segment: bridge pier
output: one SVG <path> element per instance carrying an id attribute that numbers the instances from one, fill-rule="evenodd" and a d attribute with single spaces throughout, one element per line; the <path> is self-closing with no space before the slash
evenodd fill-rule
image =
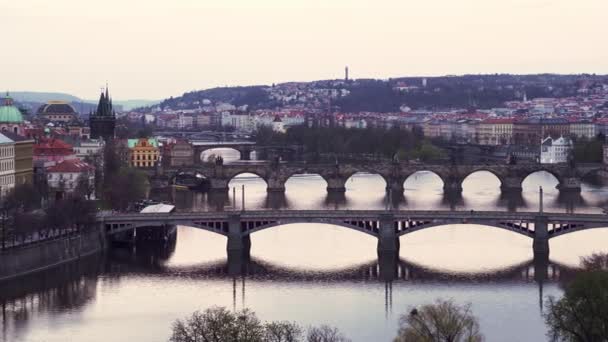
<path id="1" fill-rule="evenodd" d="M 240 156 L 240 160 L 244 160 L 247 161 L 251 160 L 251 157 L 252 149 L 248 148 L 242 148 L 238 149 Z"/>
<path id="2" fill-rule="evenodd" d="M 380 278 L 385 281 L 392 281 L 396 276 L 399 257 L 400 242 L 396 232 L 393 215 L 387 214 L 382 214 L 380 217 L 379 231 L 377 248 Z"/>
<path id="3" fill-rule="evenodd" d="M 522 190 L 522 179 L 515 177 L 508 177 L 501 179 L 501 191 L 504 192 L 521 192 Z"/>
<path id="4" fill-rule="evenodd" d="M 345 192 L 346 190 L 345 186 L 346 180 L 346 179 L 338 177 L 333 177 L 329 178 L 325 178 L 325 179 L 327 183 L 327 191 L 330 192 Z"/>
<path id="5" fill-rule="evenodd" d="M 559 184 L 557 185 L 557 189 L 561 191 L 565 191 L 580 192 L 581 190 L 581 182 L 579 178 L 575 177 L 565 177 L 561 179 Z"/>
<path id="6" fill-rule="evenodd" d="M 281 179 L 274 177 L 270 177 L 270 178 L 266 180 L 267 186 L 267 192 L 285 192 L 285 181 Z"/>
<path id="7" fill-rule="evenodd" d="M 460 193 L 463 191 L 462 184 L 462 179 L 454 178 L 447 178 L 449 179 L 444 180 L 444 192 L 451 193 Z"/>
<path id="8" fill-rule="evenodd" d="M 403 178 L 391 178 L 387 180 L 387 183 L 386 190 L 391 192 L 394 194 L 392 195 L 398 194 L 402 194 L 404 191 L 404 185 L 405 179 Z"/>
<path id="9" fill-rule="evenodd" d="M 237 257 L 248 256 L 250 252 L 251 242 L 249 235 L 245 235 L 241 232 L 241 228 L 240 215 L 236 214 L 230 214 L 228 217 L 228 227 L 227 250 L 229 258 L 232 257 Z"/>
<path id="10" fill-rule="evenodd" d="M 209 190 L 213 192 L 228 192 L 229 188 L 228 183 L 229 185 L 229 181 L 228 179 L 218 178 L 209 178 L 209 186 L 210 184 Z"/>
<path id="11" fill-rule="evenodd" d="M 537 216 L 534 221 L 534 231 L 533 250 L 535 259 L 538 258 L 548 258 L 550 250 L 549 246 L 548 225 L 548 220 L 546 216 Z"/>

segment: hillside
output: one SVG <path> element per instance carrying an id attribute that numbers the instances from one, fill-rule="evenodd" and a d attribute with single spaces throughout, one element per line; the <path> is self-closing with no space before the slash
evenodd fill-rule
<path id="1" fill-rule="evenodd" d="M 325 110 L 330 106 L 335 110 L 350 112 L 396 112 L 403 108 L 430 110 L 458 108 L 485 109 L 502 106 L 507 101 L 548 97 L 557 98 L 575 96 L 581 88 L 590 89 L 608 84 L 608 77 L 604 75 L 569 75 L 543 74 L 527 75 L 491 74 L 432 77 L 406 77 L 382 79 L 330 80 L 307 82 L 292 82 L 268 86 L 224 87 L 188 92 L 178 97 L 172 97 L 161 102 L 159 108 L 175 110 L 186 109 L 210 108 L 220 103 L 227 103 L 237 106 L 247 105 L 247 109 L 271 109 L 286 107 Z"/>

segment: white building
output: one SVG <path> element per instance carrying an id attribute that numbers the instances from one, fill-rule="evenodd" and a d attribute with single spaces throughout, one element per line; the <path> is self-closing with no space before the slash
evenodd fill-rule
<path id="1" fill-rule="evenodd" d="M 79 177 L 85 177 L 88 181 L 89 186 L 92 190 L 94 186 L 94 168 L 90 165 L 78 159 L 68 159 L 46 169 L 48 186 L 56 193 L 56 198 L 63 198 L 64 194 L 73 192 L 77 186 Z"/>
<path id="2" fill-rule="evenodd" d="M 8 192 L 10 192 L 15 186 L 15 145 L 14 141 L 2 134 L 0 134 L 0 198 L 4 198 Z"/>
<path id="3" fill-rule="evenodd" d="M 221 112 L 221 127 L 233 127 L 236 131 L 250 132 L 254 131 L 255 127 L 254 123 L 253 116 L 248 114 L 240 114 L 228 112 Z"/>
<path id="4" fill-rule="evenodd" d="M 92 139 L 88 140 L 78 141 L 73 144 L 73 148 L 75 153 L 78 158 L 83 159 L 88 156 L 92 157 L 101 155 L 102 150 L 104 145 L 103 140 L 99 139 Z"/>
<path id="5" fill-rule="evenodd" d="M 550 137 L 548 137 L 543 140 L 541 144 L 540 161 L 543 164 L 549 164 L 566 163 L 573 149 L 573 145 L 572 141 L 568 138 L 561 137 L 557 139 L 553 139 Z"/>

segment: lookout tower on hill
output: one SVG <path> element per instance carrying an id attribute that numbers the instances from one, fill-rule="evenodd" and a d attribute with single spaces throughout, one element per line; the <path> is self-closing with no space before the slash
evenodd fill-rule
<path id="1" fill-rule="evenodd" d="M 90 115 L 89 121 L 91 132 L 91 138 L 108 140 L 114 138 L 115 125 L 116 119 L 115 113 L 113 110 L 112 101 L 109 95 L 108 88 L 106 85 L 105 94 L 102 90 L 98 105 L 95 112 Z"/>

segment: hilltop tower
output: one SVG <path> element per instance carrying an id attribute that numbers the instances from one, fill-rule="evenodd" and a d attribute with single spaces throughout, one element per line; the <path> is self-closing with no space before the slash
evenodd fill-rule
<path id="1" fill-rule="evenodd" d="M 114 139 L 115 124 L 116 118 L 113 110 L 112 101 L 109 95 L 108 88 L 106 85 L 105 94 L 102 90 L 98 105 L 95 112 L 90 115 L 89 121 L 91 132 L 91 138 L 96 139 L 100 138 L 105 140 Z"/>
<path id="2" fill-rule="evenodd" d="M 345 81 L 348 81 L 349 79 L 349 69 L 347 65 L 345 68 Z"/>

